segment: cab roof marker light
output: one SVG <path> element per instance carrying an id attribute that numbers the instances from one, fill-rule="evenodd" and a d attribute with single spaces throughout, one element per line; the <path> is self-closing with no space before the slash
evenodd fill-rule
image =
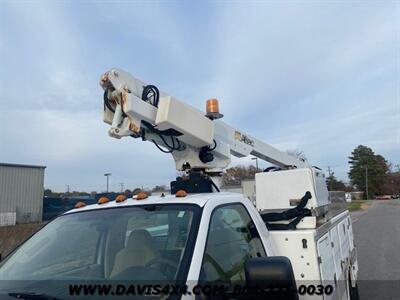
<path id="1" fill-rule="evenodd" d="M 115 200 L 117 203 L 124 202 L 127 198 L 125 195 L 121 194 L 117 196 Z"/>
<path id="2" fill-rule="evenodd" d="M 143 192 L 141 192 L 137 194 L 136 199 L 137 200 L 143 200 L 147 198 L 148 198 L 148 197 L 147 193 Z"/>
<path id="3" fill-rule="evenodd" d="M 106 197 L 100 197 L 97 203 L 97 204 L 101 205 L 102 204 L 108 203 L 110 200 Z"/>
<path id="4" fill-rule="evenodd" d="M 79 202 L 77 202 L 74 207 L 74 208 L 78 209 L 79 208 L 85 207 L 86 205 L 86 203 L 81 201 Z"/>
<path id="5" fill-rule="evenodd" d="M 187 192 L 184 190 L 178 190 L 175 195 L 177 197 L 185 197 L 187 196 Z"/>

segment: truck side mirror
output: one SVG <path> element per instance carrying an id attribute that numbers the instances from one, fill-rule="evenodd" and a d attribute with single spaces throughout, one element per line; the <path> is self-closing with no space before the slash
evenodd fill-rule
<path id="1" fill-rule="evenodd" d="M 246 283 L 251 293 L 255 293 L 253 299 L 266 299 L 272 297 L 274 299 L 282 299 L 299 300 L 298 296 L 295 278 L 290 260 L 286 257 L 282 256 L 276 256 L 272 257 L 259 257 L 248 260 L 245 265 L 245 271 Z"/>

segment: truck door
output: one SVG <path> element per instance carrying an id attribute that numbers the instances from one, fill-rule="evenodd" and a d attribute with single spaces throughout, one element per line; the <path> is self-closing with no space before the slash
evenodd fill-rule
<path id="1" fill-rule="evenodd" d="M 244 264 L 250 258 L 266 256 L 266 252 L 264 248 L 258 231 L 245 207 L 241 203 L 217 206 L 214 210 L 211 215 L 205 250 L 201 266 L 200 279 L 200 283 L 205 284 L 223 283 L 230 284 L 245 284 Z"/>
<path id="2" fill-rule="evenodd" d="M 317 249 L 320 262 L 320 270 L 322 283 L 324 286 L 331 285 L 335 288 L 335 268 L 334 257 L 332 253 L 332 246 L 329 233 L 327 233 L 318 240 L 317 245 Z M 331 299 L 333 295 L 325 295 L 324 299 Z"/>
<path id="3" fill-rule="evenodd" d="M 338 228 L 340 244 L 341 254 L 341 258 L 343 262 L 343 263 L 347 262 L 350 257 L 350 251 L 351 253 L 350 246 L 349 234 L 348 225 L 348 220 L 347 218 L 345 219 L 339 223 Z"/>
<path id="4" fill-rule="evenodd" d="M 331 229 L 329 233 L 330 235 L 332 249 L 331 250 L 333 253 L 334 262 L 335 268 L 335 280 L 337 280 L 341 279 L 342 271 L 341 261 L 342 257 L 340 245 L 339 234 L 338 226 L 337 225 Z"/>

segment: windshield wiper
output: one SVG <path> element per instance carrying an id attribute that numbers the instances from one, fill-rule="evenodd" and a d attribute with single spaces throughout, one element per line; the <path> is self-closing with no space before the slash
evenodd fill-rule
<path id="1" fill-rule="evenodd" d="M 9 293 L 7 294 L 11 297 L 14 297 L 19 299 L 32 300 L 62 300 L 59 298 L 55 297 L 45 294 L 28 293 L 22 292 L 23 293 L 14 292 L 13 293 Z"/>

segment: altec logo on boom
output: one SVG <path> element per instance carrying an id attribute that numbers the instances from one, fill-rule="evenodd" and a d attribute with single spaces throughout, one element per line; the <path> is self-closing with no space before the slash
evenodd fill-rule
<path id="1" fill-rule="evenodd" d="M 251 139 L 247 136 L 243 134 L 238 131 L 235 131 L 235 139 L 239 141 L 243 142 L 248 145 L 253 146 L 254 146 L 254 140 Z"/>

